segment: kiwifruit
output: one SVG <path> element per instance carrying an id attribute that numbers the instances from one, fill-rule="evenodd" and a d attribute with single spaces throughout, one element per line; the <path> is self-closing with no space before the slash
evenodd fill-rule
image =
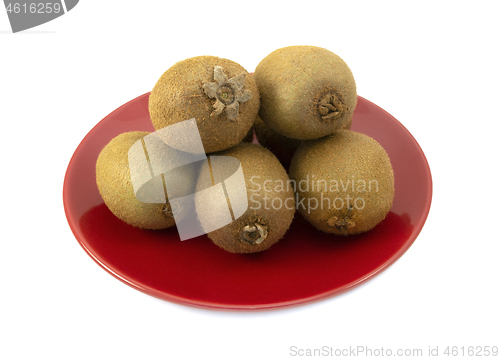
<path id="1" fill-rule="evenodd" d="M 114 138 L 101 150 L 96 163 L 96 181 L 99 192 L 106 205 L 113 214 L 125 222 L 133 226 L 145 229 L 163 229 L 175 225 L 175 218 L 179 219 L 183 213 L 190 209 L 183 209 L 180 213 L 178 200 L 169 201 L 165 189 L 165 175 L 152 176 L 151 166 L 162 166 L 177 159 L 165 159 L 170 153 L 162 142 L 161 150 L 157 143 L 149 132 L 133 131 L 120 134 Z M 171 187 L 174 191 L 169 192 L 173 199 L 193 192 L 197 175 L 192 170 L 185 166 L 178 171 L 172 171 L 168 177 Z M 149 163 L 156 157 L 156 164 Z M 129 151 L 132 147 L 135 151 Z"/>
<path id="2" fill-rule="evenodd" d="M 302 141 L 301 140 L 289 138 L 278 133 L 273 130 L 268 126 L 257 116 L 253 127 L 259 144 L 269 149 L 280 161 L 285 167 L 289 166 L 292 158 L 296 150 L 300 145 Z M 349 130 L 352 124 L 352 116 L 344 125 L 342 128 Z"/>
<path id="3" fill-rule="evenodd" d="M 178 62 L 163 73 L 152 90 L 149 99 L 149 111 L 154 128 L 158 130 L 170 125 L 194 118 L 196 121 L 203 145 L 206 153 L 221 151 L 239 144 L 247 134 L 252 126 L 260 105 L 259 93 L 256 84 L 243 67 L 234 61 L 213 56 L 197 56 Z M 191 138 L 184 141 L 190 142 Z"/>
<path id="4" fill-rule="evenodd" d="M 224 250 L 234 253 L 252 253 L 266 250 L 281 239 L 289 228 L 295 214 L 295 202 L 293 189 L 289 182 L 289 178 L 285 170 L 276 157 L 268 150 L 258 144 L 242 143 L 237 146 L 225 151 L 211 155 L 208 162 L 202 166 L 198 180 L 195 201 L 197 213 L 201 224 L 212 241 Z M 227 211 L 228 205 L 231 215 L 225 226 L 221 227 L 217 226 L 221 219 L 221 214 Z M 204 190 L 209 190 L 216 186 L 221 186 L 224 181 L 224 193 L 207 195 Z M 229 166 L 225 163 L 227 159 L 237 159 L 236 166 Z M 234 170 L 241 166 L 242 174 Z M 235 174 L 231 180 L 225 180 L 230 178 L 231 174 Z M 242 183 L 233 180 L 239 178 Z M 244 189 L 236 189 L 241 185 Z"/>
<path id="5" fill-rule="evenodd" d="M 385 218 L 392 206 L 394 195 L 394 175 L 389 157 L 381 145 L 375 140 L 367 135 L 347 130 L 342 130 L 323 138 L 303 142 L 294 155 L 289 172 L 290 178 L 294 180 L 297 193 L 297 209 L 302 216 L 318 229 L 325 232 L 340 235 L 345 235 L 361 233 L 370 230 Z"/>
<path id="6" fill-rule="evenodd" d="M 261 96 L 260 118 L 275 131 L 287 137 L 302 140 L 316 139 L 330 134 L 342 128 L 352 117 L 357 101 L 356 86 L 352 72 L 345 62 L 337 55 L 326 49 L 313 46 L 290 46 L 276 50 L 268 55 L 258 64 L 253 75 Z"/>

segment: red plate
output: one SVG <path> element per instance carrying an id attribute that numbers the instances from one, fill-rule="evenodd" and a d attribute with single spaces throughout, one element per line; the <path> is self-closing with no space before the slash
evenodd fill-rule
<path id="1" fill-rule="evenodd" d="M 316 231 L 298 214 L 284 238 L 264 252 L 252 254 L 232 254 L 217 247 L 205 236 L 180 242 L 176 228 L 161 230 L 142 230 L 129 226 L 114 216 L 103 203 L 95 183 L 95 163 L 100 150 L 115 136 L 128 131 L 154 131 L 149 117 L 148 106 L 149 92 L 125 104 L 107 116 L 90 131 L 77 148 L 69 164 L 65 177 L 63 193 L 66 216 L 75 237 L 86 252 L 102 267 L 114 276 L 137 290 L 162 299 L 182 304 L 210 308 L 240 310 L 275 308 L 306 303 L 341 293 L 371 278 L 395 262 L 412 244 L 422 229 L 430 208 L 432 193 L 432 182 L 429 167 L 421 148 L 409 132 L 393 117 L 381 108 L 359 96 L 351 130 L 364 133 L 376 139 L 388 153 L 394 169 L 396 190 L 393 207 L 385 220 L 368 233 L 347 237 L 338 237 Z"/>

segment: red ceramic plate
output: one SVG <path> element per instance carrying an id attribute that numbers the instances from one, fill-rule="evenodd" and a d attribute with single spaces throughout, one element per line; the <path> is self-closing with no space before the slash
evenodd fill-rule
<path id="1" fill-rule="evenodd" d="M 409 132 L 393 116 L 360 96 L 354 115 L 352 130 L 364 133 L 376 139 L 388 153 L 394 169 L 396 190 L 393 207 L 384 221 L 365 234 L 347 237 L 338 237 L 318 232 L 304 221 L 298 214 L 284 238 L 265 252 L 250 254 L 232 254 L 217 247 L 205 236 L 180 242 L 176 228 L 161 230 L 141 230 L 130 226 L 118 219 L 107 209 L 98 192 L 95 180 L 95 163 L 101 149 L 115 136 L 128 131 L 154 131 L 149 117 L 148 106 L 149 92 L 125 104 L 107 116 L 90 131 L 77 148 L 69 164 L 65 178 L 63 193 L 66 216 L 73 233 L 82 247 L 98 264 L 115 277 L 136 289 L 153 296 L 173 302 L 200 307 L 231 310 L 267 309 L 302 304 L 338 294 L 354 287 L 378 274 L 400 258 L 412 244 L 423 227 L 431 204 L 432 182 L 429 167 L 421 148 Z"/>

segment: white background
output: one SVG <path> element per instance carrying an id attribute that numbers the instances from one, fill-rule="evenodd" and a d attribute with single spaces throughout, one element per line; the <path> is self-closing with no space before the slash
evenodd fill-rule
<path id="1" fill-rule="evenodd" d="M 317 1 L 305 2 L 195 2 L 82 0 L 72 11 L 52 22 L 12 35 L 5 10 L 0 8 L 0 144 L 2 204 L 0 262 L 0 359 L 276 359 L 307 358 L 292 355 L 291 346 L 302 349 L 328 347 L 340 349 L 365 345 L 373 349 L 428 349 L 438 346 L 442 356 L 446 346 L 499 345 L 499 222 L 498 147 L 500 80 L 498 1 L 457 2 Z M 159 300 L 132 289 L 105 272 L 81 249 L 66 221 L 62 200 L 63 179 L 69 160 L 81 140 L 102 118 L 124 103 L 152 89 L 159 76 L 175 62 L 197 55 L 214 55 L 232 59 L 252 72 L 262 58 L 279 47 L 299 44 L 322 46 L 340 55 L 353 70 L 359 94 L 390 112 L 413 134 L 427 156 L 433 176 L 434 194 L 429 218 L 416 242 L 391 268 L 351 292 L 308 305 L 267 312 L 223 312 L 193 308 Z"/>

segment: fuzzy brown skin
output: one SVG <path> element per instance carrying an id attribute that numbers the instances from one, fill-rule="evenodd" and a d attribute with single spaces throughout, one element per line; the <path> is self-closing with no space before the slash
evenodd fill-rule
<path id="1" fill-rule="evenodd" d="M 295 139 L 304 140 L 316 139 L 330 134 L 344 127 L 347 122 L 351 120 L 357 101 L 356 85 L 351 71 L 345 62 L 338 56 L 329 50 L 312 46 L 291 46 L 276 50 L 263 59 L 258 65 L 253 75 L 261 96 L 261 104 L 259 115 L 264 122 L 275 131 L 284 136 Z M 328 112 L 333 111 L 319 105 L 323 103 L 327 104 L 340 103 L 338 116 Z M 327 96 L 334 94 L 335 100 L 328 100 Z"/>
<path id="2" fill-rule="evenodd" d="M 293 189 L 286 186 L 289 179 L 287 173 L 276 157 L 268 150 L 257 144 L 242 143 L 233 148 L 213 155 L 231 156 L 237 158 L 241 164 L 247 189 L 248 208 L 243 215 L 231 223 L 217 230 L 208 233 L 208 237 L 217 245 L 228 252 L 237 253 L 252 253 L 266 250 L 281 239 L 289 228 L 295 214 L 295 205 Z M 241 241 L 242 233 L 247 225 L 251 227 L 257 224 L 267 231 L 267 236 L 261 244 L 249 244 Z M 206 171 L 202 168 L 198 184 L 207 180 L 202 178 Z M 278 202 L 272 203 L 275 198 L 281 198 L 283 206 L 279 206 Z M 268 179 L 267 188 L 263 183 Z M 215 203 L 212 211 L 217 211 Z M 283 189 L 279 188 L 280 184 L 284 185 Z M 196 202 L 197 209 L 200 204 Z M 285 204 L 285 198 L 289 200 Z"/>
<path id="3" fill-rule="evenodd" d="M 349 117 L 341 128 L 340 130 L 350 130 L 352 126 L 353 118 L 353 116 Z"/>
<path id="4" fill-rule="evenodd" d="M 175 64 L 164 73 L 157 82 L 151 92 L 149 99 L 149 110 L 152 122 L 156 130 L 188 119 L 195 118 L 206 153 L 221 151 L 237 145 L 241 142 L 251 128 L 260 106 L 259 93 L 256 85 L 253 79 L 243 67 L 233 61 L 212 56 L 198 56 L 181 61 Z M 244 89 L 253 93 L 250 99 L 239 104 L 238 120 L 229 120 L 225 111 L 217 115 L 213 115 L 215 100 L 207 95 L 203 87 L 205 82 L 214 82 L 214 66 L 221 66 L 229 79 L 241 74 L 246 74 Z"/>
<path id="5" fill-rule="evenodd" d="M 125 222 L 133 226 L 145 229 L 163 229 L 175 225 L 175 221 L 173 217 L 166 214 L 164 211 L 166 204 L 153 204 L 140 202 L 135 196 L 130 176 L 128 157 L 128 152 L 131 146 L 138 140 L 149 134 L 148 132 L 127 132 L 119 135 L 113 139 L 103 148 L 98 157 L 96 164 L 96 180 L 99 191 L 106 205 L 113 214 Z"/>
<path id="6" fill-rule="evenodd" d="M 394 176 L 390 160 L 387 154 L 378 142 L 366 135 L 348 130 L 341 130 L 329 136 L 316 140 L 304 141 L 295 154 L 290 167 L 290 178 L 296 180 L 299 202 L 298 209 L 302 216 L 319 230 L 338 235 L 346 235 L 362 233 L 370 230 L 386 217 L 392 206 L 394 195 Z M 299 201 L 305 197 L 303 207 Z M 302 181 L 302 189 L 298 184 Z"/>

